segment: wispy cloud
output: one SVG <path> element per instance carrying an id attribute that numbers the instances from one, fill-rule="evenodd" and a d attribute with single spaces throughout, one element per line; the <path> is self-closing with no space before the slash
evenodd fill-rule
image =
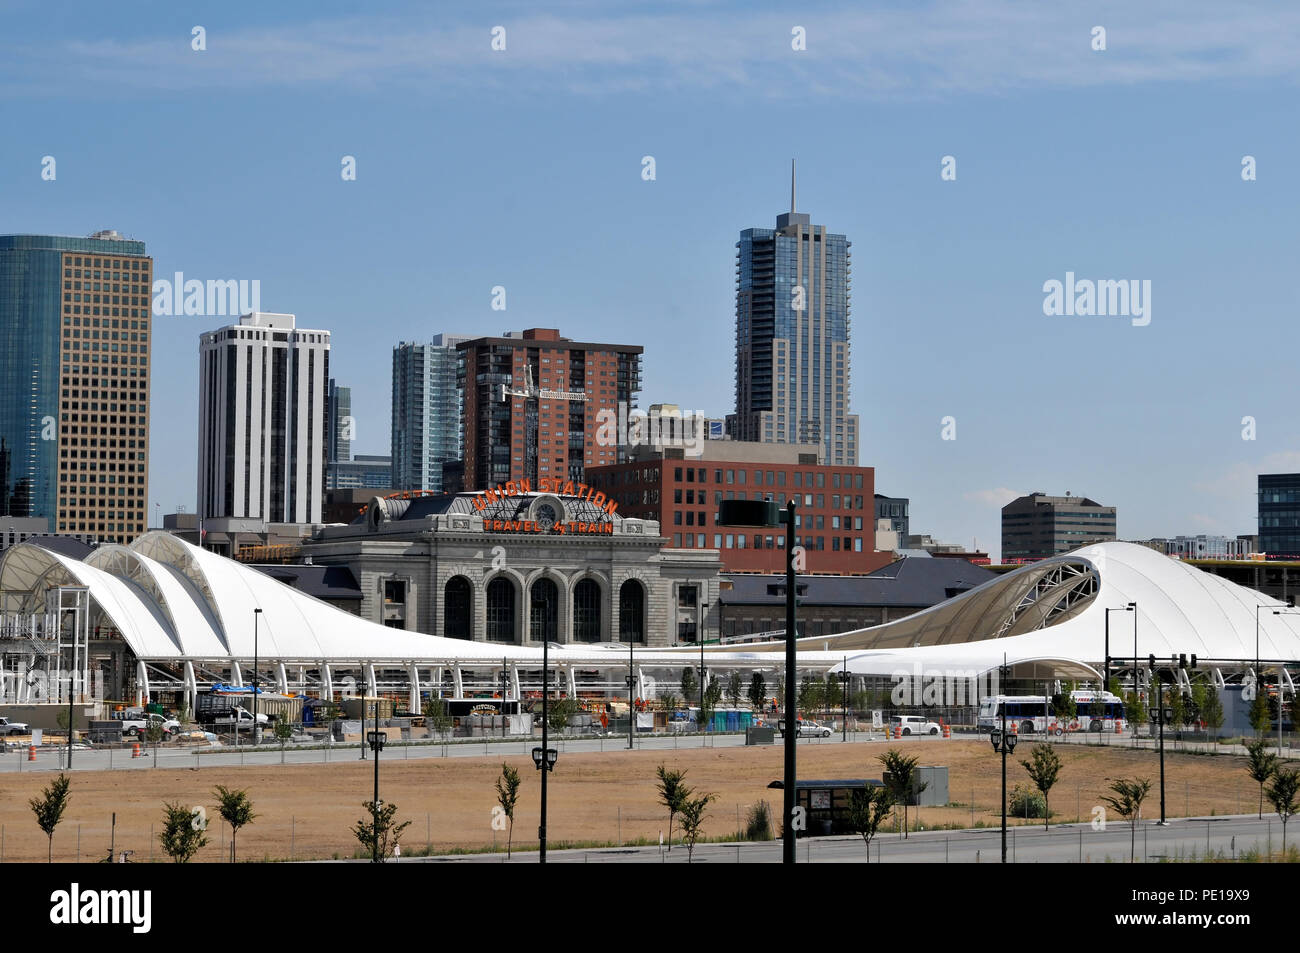
<path id="1" fill-rule="evenodd" d="M 979 503 L 986 506 L 1000 508 L 1024 494 L 1001 486 L 994 489 L 982 489 L 963 493 L 963 498 L 968 501 Z"/>
<path id="2" fill-rule="evenodd" d="M 1193 489 L 1206 494 L 1234 499 L 1253 499 L 1258 487 L 1257 476 L 1262 473 L 1279 472 L 1300 472 L 1300 452 L 1285 451 L 1270 454 L 1258 462 L 1241 462 L 1233 464 L 1220 473 L 1206 480 L 1193 483 Z"/>
<path id="3" fill-rule="evenodd" d="M 210 21 L 205 52 L 191 51 L 189 34 L 94 37 L 11 38 L 0 42 L 0 90 L 9 95 L 22 91 L 295 87 L 419 87 L 436 96 L 471 89 L 520 94 L 734 90 L 770 98 L 818 95 L 880 99 L 931 97 L 1032 88 L 1265 78 L 1294 82 L 1300 75 L 1300 7 L 1286 4 L 1179 0 L 1092 4 L 1085 16 L 1073 5 L 1029 4 L 1012 0 L 935 0 L 928 4 L 835 10 L 815 2 L 786 14 L 688 3 L 620 12 L 574 3 L 564 15 L 494 13 L 474 22 L 436 17 L 417 7 L 409 17 L 323 19 L 244 29 Z M 1093 52 L 1089 33 L 1095 24 L 1107 28 L 1107 51 Z M 506 28 L 506 51 L 492 51 L 490 29 L 499 24 Z M 806 29 L 807 50 L 791 50 L 791 29 Z"/>

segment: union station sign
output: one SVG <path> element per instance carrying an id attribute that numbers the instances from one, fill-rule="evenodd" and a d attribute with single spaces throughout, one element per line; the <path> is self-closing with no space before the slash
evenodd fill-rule
<path id="1" fill-rule="evenodd" d="M 537 480 L 536 491 L 530 479 L 511 481 L 477 494 L 473 501 L 475 510 L 484 516 L 484 529 L 488 532 L 613 535 L 613 522 L 609 517 L 616 515 L 617 503 L 584 483 L 556 478 L 543 477 Z M 536 498 L 529 504 L 525 518 L 495 518 L 488 513 L 489 508 L 504 503 L 508 498 L 535 494 Z M 598 513 L 601 519 L 590 519 Z"/>

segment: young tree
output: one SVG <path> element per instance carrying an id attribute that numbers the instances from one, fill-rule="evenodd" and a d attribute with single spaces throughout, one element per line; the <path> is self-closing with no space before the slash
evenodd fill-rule
<path id="1" fill-rule="evenodd" d="M 158 835 L 162 848 L 175 863 L 187 863 L 197 851 L 208 844 L 204 826 L 196 817 L 194 812 L 178 803 L 164 802 L 164 830 Z"/>
<path id="2" fill-rule="evenodd" d="M 765 678 L 761 671 L 755 671 L 752 676 L 748 691 L 748 699 L 755 713 L 760 713 L 766 710 L 767 687 Z"/>
<path id="3" fill-rule="evenodd" d="M 1050 826 L 1050 811 L 1048 807 L 1049 792 L 1058 780 L 1062 764 L 1052 744 L 1039 744 L 1034 747 L 1029 758 L 1020 761 L 1038 790 L 1043 794 L 1044 806 L 1045 830 Z"/>
<path id="4" fill-rule="evenodd" d="M 665 691 L 660 694 L 660 700 L 666 712 L 675 712 L 681 705 L 681 699 L 674 693 L 670 691 Z"/>
<path id="5" fill-rule="evenodd" d="M 694 668 L 690 666 L 686 666 L 681 670 L 680 681 L 680 689 L 685 699 L 688 703 L 693 698 L 697 696 L 698 686 L 698 682 Z"/>
<path id="6" fill-rule="evenodd" d="M 164 729 L 162 723 L 153 719 L 149 719 L 146 724 L 144 731 L 144 735 L 147 743 L 151 746 L 153 758 L 153 766 L 157 768 L 157 757 L 158 747 L 165 735 Z"/>
<path id="7" fill-rule="evenodd" d="M 798 689 L 798 707 L 806 712 L 814 712 L 820 709 L 824 696 L 824 686 L 820 679 L 813 679 L 806 675 Z"/>
<path id="8" fill-rule="evenodd" d="M 722 695 L 722 685 L 718 680 L 710 682 L 703 695 L 700 708 L 700 719 L 697 727 L 702 731 L 707 730 L 712 720 L 712 716 Z"/>
<path id="9" fill-rule="evenodd" d="M 1300 793 L 1300 772 L 1294 769 L 1279 769 L 1274 775 L 1272 784 L 1267 791 L 1268 798 L 1281 819 L 1283 827 L 1282 846 L 1282 858 L 1286 860 L 1286 826 L 1289 818 L 1297 812 L 1297 798 Z"/>
<path id="10" fill-rule="evenodd" d="M 744 684 L 742 676 L 739 672 L 733 671 L 728 678 L 726 689 L 726 693 L 732 708 L 739 708 L 741 700 L 744 695 Z"/>
<path id="11" fill-rule="evenodd" d="M 515 815 L 515 809 L 521 783 L 520 775 L 516 769 L 503 762 L 501 773 L 496 782 L 497 799 L 499 805 L 508 821 L 507 859 L 511 857 L 512 845 L 513 823 Z"/>
<path id="12" fill-rule="evenodd" d="M 60 822 L 70 800 L 70 778 L 61 774 L 43 789 L 41 797 L 30 799 L 29 803 L 35 815 L 38 825 L 46 835 L 48 841 L 47 862 L 52 862 L 52 840 L 55 830 Z"/>
<path id="13" fill-rule="evenodd" d="M 884 787 L 869 787 L 852 791 L 850 796 L 848 820 L 850 828 L 863 838 L 867 854 L 867 862 L 870 862 L 870 840 L 877 834 L 882 823 L 892 810 L 893 804 L 889 790 Z"/>
<path id="14" fill-rule="evenodd" d="M 1252 780 L 1256 781 L 1260 788 L 1259 811 L 1259 819 L 1262 819 L 1262 807 L 1264 796 L 1264 785 L 1271 779 L 1278 769 L 1279 761 L 1278 756 L 1270 751 L 1268 742 L 1263 739 L 1257 739 L 1246 745 L 1247 757 L 1247 771 Z"/>
<path id="15" fill-rule="evenodd" d="M 570 718 L 579 711 L 578 703 L 572 699 L 565 698 L 551 701 L 548 707 L 549 729 L 554 732 L 563 733 L 569 726 Z"/>
<path id="16" fill-rule="evenodd" d="M 1217 740 L 1219 732 L 1224 722 L 1225 715 L 1221 697 L 1217 688 L 1211 684 L 1207 684 L 1201 707 L 1201 716 L 1206 726 L 1212 740 Z M 1217 744 L 1210 749 L 1212 754 L 1216 753 Z"/>
<path id="17" fill-rule="evenodd" d="M 1111 784 L 1112 796 L 1103 796 L 1103 800 L 1107 802 L 1116 813 L 1130 824 L 1131 832 L 1131 850 L 1130 863 L 1135 860 L 1135 836 L 1136 826 L 1140 818 L 1141 805 L 1151 788 L 1151 781 L 1147 779 L 1138 779 L 1134 780 L 1120 779 Z"/>
<path id="18" fill-rule="evenodd" d="M 285 750 L 287 743 L 293 736 L 293 725 L 285 718 L 278 718 L 275 722 L 273 728 L 274 737 L 279 741 L 281 749 L 281 763 L 285 763 Z"/>
<path id="19" fill-rule="evenodd" d="M 715 794 L 706 793 L 697 798 L 684 800 L 680 809 L 681 817 L 680 826 L 684 842 L 688 849 L 688 863 L 693 862 L 693 851 L 702 832 L 702 825 L 708 804 L 717 798 Z"/>
<path id="20" fill-rule="evenodd" d="M 683 783 L 686 771 L 669 770 L 661 763 L 657 770 L 659 799 L 669 812 L 668 846 L 671 851 L 673 822 L 676 815 L 682 811 L 685 804 L 694 790 Z"/>
<path id="21" fill-rule="evenodd" d="M 393 824 L 398 805 L 381 803 L 376 812 L 374 801 L 365 801 L 362 805 L 366 810 L 366 816 L 354 826 L 353 833 L 372 857 L 372 862 L 384 863 L 404 830 L 410 825 L 410 821 Z"/>
<path id="22" fill-rule="evenodd" d="M 918 757 L 904 755 L 899 749 L 891 749 L 877 758 L 884 768 L 886 786 L 894 803 L 902 803 L 904 810 L 904 838 L 908 837 L 908 803 L 912 795 L 919 795 L 928 786 L 928 782 L 920 782 L 917 778 Z"/>
<path id="23" fill-rule="evenodd" d="M 1077 703 L 1068 690 L 1052 696 L 1052 706 L 1053 714 L 1062 726 L 1066 726 L 1077 718 Z"/>
<path id="24" fill-rule="evenodd" d="M 444 738 L 453 725 L 453 719 L 449 712 L 447 701 L 441 698 L 431 698 L 424 708 L 426 723 L 436 734 Z"/>
<path id="25" fill-rule="evenodd" d="M 1256 732 L 1258 736 L 1262 736 L 1271 725 L 1271 710 L 1268 695 L 1257 681 L 1256 686 L 1256 693 L 1249 711 L 1249 718 L 1251 726 Z"/>
<path id="26" fill-rule="evenodd" d="M 236 839 L 238 830 L 255 819 L 257 815 L 253 812 L 251 803 L 245 790 L 230 790 L 221 785 L 217 785 L 212 792 L 213 796 L 218 802 L 218 811 L 223 820 L 230 825 L 232 832 L 230 848 L 230 863 L 236 863 Z"/>
<path id="27" fill-rule="evenodd" d="M 1187 699 L 1182 690 L 1181 686 L 1173 685 L 1167 698 L 1171 712 L 1171 724 L 1180 730 L 1188 722 L 1188 708 Z"/>

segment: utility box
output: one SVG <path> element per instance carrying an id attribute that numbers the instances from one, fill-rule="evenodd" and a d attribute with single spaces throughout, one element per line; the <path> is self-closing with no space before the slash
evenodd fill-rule
<path id="1" fill-rule="evenodd" d="M 746 731 L 746 745 L 770 745 L 775 743 L 775 730 L 769 726 L 750 726 Z"/>
<path id="2" fill-rule="evenodd" d="M 946 806 L 949 802 L 948 766 L 917 766 L 914 772 L 913 788 L 909 793 L 906 802 L 908 806 Z M 886 771 L 882 778 L 887 786 L 890 782 L 890 774 Z M 917 789 L 923 784 L 925 785 L 918 795 Z"/>

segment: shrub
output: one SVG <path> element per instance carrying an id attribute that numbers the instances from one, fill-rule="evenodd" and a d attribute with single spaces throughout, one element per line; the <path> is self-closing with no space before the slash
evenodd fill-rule
<path id="1" fill-rule="evenodd" d="M 1035 790 L 1016 784 L 1010 796 L 1010 802 L 1008 812 L 1009 816 L 1021 818 L 1044 818 L 1046 813 L 1046 802 L 1042 794 Z"/>
<path id="2" fill-rule="evenodd" d="M 768 841 L 773 839 L 770 807 L 766 801 L 761 800 L 749 808 L 746 814 L 745 829 L 745 839 L 751 841 Z"/>

